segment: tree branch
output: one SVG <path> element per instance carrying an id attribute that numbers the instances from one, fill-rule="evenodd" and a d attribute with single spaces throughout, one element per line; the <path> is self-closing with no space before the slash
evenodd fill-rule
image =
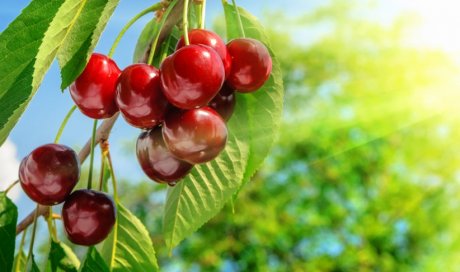
<path id="1" fill-rule="evenodd" d="M 169 17 L 166 21 L 159 38 L 158 44 L 162 44 L 173 28 L 181 19 L 183 7 L 183 0 L 180 0 L 176 5 L 171 12 Z M 114 125 L 119 116 L 119 112 L 112 117 L 104 120 L 97 130 L 96 135 L 96 145 L 103 140 L 108 140 L 109 136 Z M 17 235 L 24 231 L 27 227 L 33 223 L 34 218 L 35 210 L 34 210 L 28 215 L 17 225 L 16 232 Z M 78 155 L 81 165 L 85 161 L 88 156 L 90 152 L 91 139 L 89 139 L 84 146 L 80 151 Z M 39 216 L 46 216 L 49 210 L 47 206 L 40 205 L 38 212 Z M 146 63 L 149 55 L 151 46 L 148 46 L 148 48 L 140 61 L 142 63 Z"/>

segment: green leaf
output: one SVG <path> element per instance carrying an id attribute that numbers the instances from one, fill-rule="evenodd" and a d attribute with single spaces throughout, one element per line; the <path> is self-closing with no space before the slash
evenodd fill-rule
<path id="1" fill-rule="evenodd" d="M 61 89 L 65 89 L 80 75 L 86 65 L 91 53 L 92 53 L 107 23 L 119 2 L 119 0 L 79 0 L 80 4 L 79 9 L 80 14 L 73 23 L 74 24 L 60 48 L 58 52 L 58 59 L 61 70 L 61 76 L 62 80 Z"/>
<path id="2" fill-rule="evenodd" d="M 63 77 L 63 85 L 67 86 L 76 78 L 83 68 L 87 60 L 89 53 L 94 47 L 107 21 L 119 0 L 33 0 L 11 24 L 0 35 L 0 109 L 0 144 L 3 143 L 39 87 L 46 73 L 57 54 L 59 54 Z M 85 39 L 87 31 L 91 32 L 90 37 Z"/>
<path id="3" fill-rule="evenodd" d="M 127 209 L 122 205 L 118 203 L 117 206 L 117 221 L 110 236 L 104 243 L 102 253 L 111 271 L 158 271 L 158 266 L 152 242 L 147 230 L 140 220 L 136 217 Z"/>
<path id="4" fill-rule="evenodd" d="M 23 272 L 26 266 L 27 257 L 24 252 L 24 251 L 21 250 L 16 256 L 14 260 L 12 271 L 13 272 Z"/>
<path id="5" fill-rule="evenodd" d="M 163 223 L 163 230 L 167 246 L 170 250 L 186 237 L 191 234 L 220 211 L 224 205 L 252 176 L 260 166 L 272 147 L 278 131 L 281 117 L 283 100 L 283 86 L 280 65 L 272 53 L 273 63 L 273 71 L 271 77 L 261 89 L 254 93 L 248 94 L 237 94 L 237 103 L 235 111 L 228 125 L 229 136 L 226 148 L 216 160 L 206 164 L 196 166 L 189 176 L 180 182 L 175 187 L 168 190 Z M 248 37 L 253 37 L 268 45 L 268 39 L 262 26 L 254 17 L 245 11 L 241 10 L 244 24 Z M 232 29 L 233 25 L 238 25 L 229 6 L 225 4 L 229 37 L 232 38 L 237 36 L 238 31 Z"/>
<path id="6" fill-rule="evenodd" d="M 7 197 L 5 192 L 0 192 L 0 239 L 1 243 L 0 250 L 0 267 L 7 271 L 11 271 L 14 259 L 15 242 L 16 234 L 16 228 L 18 213 L 17 208 L 11 200 Z"/>
<path id="7" fill-rule="evenodd" d="M 31 272 L 40 272 L 40 269 L 39 269 L 37 264 L 35 260 L 34 254 L 32 254 L 28 264 L 27 267 L 26 271 Z"/>
<path id="8" fill-rule="evenodd" d="M 68 246 L 61 242 L 51 241 L 51 246 L 48 259 L 48 263 L 49 271 L 55 272 L 57 271 L 74 272 L 78 271 L 78 267 L 80 266 L 80 262 L 74 252 Z"/>
<path id="9" fill-rule="evenodd" d="M 35 73 L 34 65 L 43 66 L 35 58 L 38 53 L 41 44 L 46 32 L 57 12 L 64 0 L 33 0 L 22 12 L 0 35 L 0 109 L 0 145 L 4 142 L 9 133 L 14 126 L 38 87 L 37 85 L 33 85 L 33 79 L 42 77 L 39 72 Z M 43 71 L 42 67 L 39 71 Z"/>
<path id="10" fill-rule="evenodd" d="M 270 47 L 269 39 L 263 27 L 257 18 L 242 8 L 238 8 L 243 25 L 246 37 L 257 39 L 266 45 L 270 52 L 272 58 L 273 64 L 272 72 L 270 77 L 263 87 L 254 93 L 246 94 L 238 94 L 237 99 L 238 103 L 244 101 L 248 113 L 249 121 L 248 129 L 250 152 L 249 161 L 244 176 L 244 184 L 249 181 L 261 165 L 271 149 L 278 134 L 282 114 L 284 90 L 281 67 L 276 57 Z M 224 8 L 226 17 L 227 33 L 228 40 L 240 37 L 239 36 L 238 26 L 239 27 L 237 16 L 234 8 L 232 5 L 225 3 Z"/>
<path id="11" fill-rule="evenodd" d="M 150 48 L 151 42 L 157 34 L 159 23 L 156 19 L 152 19 L 144 28 L 140 35 L 138 39 L 133 57 L 133 62 L 137 63 Z M 154 67 L 158 67 L 164 57 L 174 52 L 177 43 L 181 35 L 179 28 L 175 26 L 164 42 L 161 45 L 160 49 L 154 58 L 153 63 Z"/>
<path id="12" fill-rule="evenodd" d="M 107 265 L 95 247 L 91 246 L 92 247 L 89 247 L 84 261 L 82 265 L 81 266 L 79 271 L 84 272 L 108 272 L 110 271 Z"/>

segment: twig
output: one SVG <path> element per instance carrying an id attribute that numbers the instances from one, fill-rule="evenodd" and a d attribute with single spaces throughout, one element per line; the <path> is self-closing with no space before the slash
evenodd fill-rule
<path id="1" fill-rule="evenodd" d="M 183 0 L 179 0 L 172 11 L 163 28 L 159 38 L 159 44 L 163 43 L 167 36 L 171 31 L 174 26 L 180 21 L 183 7 Z M 107 140 L 114 125 L 119 115 L 119 112 L 113 116 L 103 121 L 97 130 L 96 135 L 96 141 L 97 145 L 101 140 Z M 20 234 L 23 230 L 33 223 L 36 209 L 34 210 L 23 219 L 17 226 L 16 230 L 16 234 Z M 90 153 L 91 139 L 89 139 L 84 146 L 80 151 L 78 155 L 81 163 L 85 161 L 89 154 Z M 40 205 L 38 209 L 38 216 L 42 216 L 47 214 L 50 209 L 46 206 L 42 206 Z M 150 52 L 150 45 L 147 50 L 144 54 L 140 62 L 146 63 Z"/>

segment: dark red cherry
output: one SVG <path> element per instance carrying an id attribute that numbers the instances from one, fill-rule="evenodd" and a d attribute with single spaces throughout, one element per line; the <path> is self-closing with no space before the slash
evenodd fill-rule
<path id="1" fill-rule="evenodd" d="M 224 84 L 224 85 L 220 91 L 209 104 L 209 107 L 213 108 L 225 121 L 228 121 L 232 115 L 235 107 L 236 101 L 235 93 L 233 89 Z"/>
<path id="2" fill-rule="evenodd" d="M 129 124 L 139 128 L 151 128 L 163 121 L 165 113 L 168 103 L 161 90 L 160 75 L 160 71 L 155 67 L 145 64 L 134 64 L 124 69 L 118 80 L 116 101 L 122 115 Z"/>
<path id="3" fill-rule="evenodd" d="M 93 53 L 86 67 L 82 73 L 70 87 L 70 93 L 72 98 L 82 113 L 91 118 L 98 119 L 108 118 L 114 115 L 119 110 L 115 102 L 117 80 L 121 72 L 116 63 L 105 55 Z"/>
<path id="4" fill-rule="evenodd" d="M 164 60 L 160 67 L 162 88 L 165 95 L 169 102 L 178 108 L 189 109 L 207 105 L 219 91 L 224 81 L 224 67 L 222 61 L 217 53 L 209 47 L 201 45 L 190 45 L 181 48 Z"/>
<path id="5" fill-rule="evenodd" d="M 142 132 L 137 140 L 136 151 L 138 160 L 145 174 L 153 180 L 160 183 L 176 183 L 189 173 L 193 166 L 193 165 L 181 160 L 180 160 L 173 156 L 166 146 L 163 139 L 161 127 L 156 127 L 150 131 Z"/>
<path id="6" fill-rule="evenodd" d="M 163 137 L 168 148 L 173 155 L 180 159 L 193 164 L 203 163 L 211 160 L 218 156 L 225 146 L 227 138 L 227 128 L 225 122 L 219 114 L 210 107 L 204 107 L 196 109 L 182 111 L 175 109 L 168 112 L 165 119 L 163 127 Z"/>
<path id="7" fill-rule="evenodd" d="M 116 213 L 115 205 L 111 197 L 104 193 L 91 190 L 84 189 L 73 192 L 65 202 L 62 209 L 62 218 L 66 235 L 71 242 L 75 244 L 88 246 L 97 244 L 102 241 L 107 237 L 115 223 Z"/>
<path id="8" fill-rule="evenodd" d="M 269 77 L 272 69 L 272 61 L 268 49 L 260 42 L 254 39 L 244 38 L 234 39 L 227 44 L 227 48 L 232 59 L 232 65 L 230 74 L 227 79 L 227 83 L 236 90 L 244 93 L 256 91 L 264 84 Z"/>
<path id="9" fill-rule="evenodd" d="M 225 73 L 226 77 L 229 75 L 231 67 L 231 58 L 227 50 L 226 46 L 224 42 L 219 35 L 211 31 L 202 29 L 192 29 L 188 33 L 190 44 L 199 44 L 209 46 L 217 52 L 221 58 L 224 65 Z M 183 35 L 176 45 L 176 50 L 177 50 L 185 46 L 185 42 L 183 37 Z"/>
<path id="10" fill-rule="evenodd" d="M 75 186 L 79 179 L 80 171 L 80 164 L 76 153 L 70 148 L 66 146 L 57 144 L 48 144 L 39 147 L 34 150 L 26 157 L 21 162 L 19 170 L 19 177 L 20 183 L 24 191 L 31 199 L 40 204 L 49 206 L 61 203 L 67 198 Z"/>

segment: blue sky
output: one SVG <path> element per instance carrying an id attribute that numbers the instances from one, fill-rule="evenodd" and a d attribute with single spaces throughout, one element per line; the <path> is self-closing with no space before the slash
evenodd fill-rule
<path id="1" fill-rule="evenodd" d="M 6 162 L 4 157 L 9 156 L 18 161 L 36 147 L 53 141 L 55 134 L 62 119 L 73 103 L 67 91 L 60 93 L 60 85 L 59 70 L 54 62 L 37 94 L 9 137 L 9 145 L 17 150 L 16 156 L 11 148 L 0 155 L 0 173 L 0 178 L 9 180 L 0 180 L 0 185 L 8 184 L 14 180 L 17 164 Z M 444 26 L 455 25 L 456 13 L 451 13 L 458 4 L 453 0 L 442 0 L 436 1 L 437 5 L 432 5 L 432 1 L 382 0 L 373 14 L 366 14 L 383 22 L 404 10 L 420 12 L 427 22 L 432 20 L 431 24 L 422 31 L 419 39 L 425 39 L 437 43 L 446 39 L 446 46 L 452 47 L 451 36 L 441 36 L 446 30 Z M 113 154 L 116 172 L 118 176 L 139 180 L 145 179 L 135 157 L 135 152 L 125 147 L 131 143 L 135 143 L 140 130 L 131 127 L 121 120 L 115 126 L 110 140 Z M 120 0 L 120 4 L 108 25 L 97 47 L 95 52 L 107 53 L 115 37 L 126 22 L 141 10 L 152 4 L 152 0 Z M 247 0 L 237 2 L 257 16 L 262 18 L 264 10 L 276 10 L 283 11 L 291 15 L 300 14 L 324 2 L 316 0 L 309 1 L 300 0 L 251 1 Z M 77 148 L 82 146 L 88 138 L 91 132 L 92 121 L 77 111 L 70 121 L 61 139 L 61 143 Z M 136 40 L 148 18 L 143 18 L 127 32 L 114 56 L 121 69 L 130 64 Z M 0 32 L 10 23 L 27 4 L 29 0 L 0 1 Z M 207 17 L 209 25 L 215 17 L 222 13 L 220 1 L 208 1 Z M 32 209 L 33 203 L 21 194 L 19 201 L 21 218 Z M 460 48 L 460 40 L 454 40 L 454 50 Z M 8 178 L 2 175 L 1 171 L 7 171 L 11 173 Z M 436 39 L 432 39 L 433 35 L 440 35 Z M 307 36 L 299 37 L 306 40 Z"/>

